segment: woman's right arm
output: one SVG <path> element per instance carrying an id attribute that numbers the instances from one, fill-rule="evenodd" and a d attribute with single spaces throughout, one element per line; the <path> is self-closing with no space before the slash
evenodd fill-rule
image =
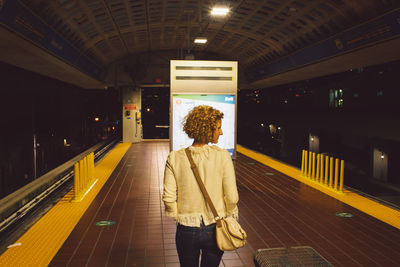
<path id="1" fill-rule="evenodd" d="M 223 164 L 223 182 L 224 198 L 226 207 L 226 211 L 227 215 L 232 215 L 236 218 L 238 216 L 238 212 L 237 205 L 239 199 L 237 187 L 236 180 L 235 172 L 232 160 L 230 154 L 226 150 L 226 155 L 224 155 Z"/>
<path id="2" fill-rule="evenodd" d="M 171 163 L 171 157 L 169 156 L 165 166 L 164 179 L 163 201 L 165 206 L 166 215 L 169 217 L 176 219 L 177 215 L 177 186 L 175 177 Z"/>

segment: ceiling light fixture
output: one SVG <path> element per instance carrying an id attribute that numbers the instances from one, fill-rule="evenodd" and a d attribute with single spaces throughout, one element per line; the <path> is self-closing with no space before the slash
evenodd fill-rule
<path id="1" fill-rule="evenodd" d="M 222 16 L 228 15 L 226 14 L 230 11 L 229 10 L 228 8 L 224 8 L 218 7 L 220 8 L 214 7 L 211 12 L 211 15 Z"/>
<path id="2" fill-rule="evenodd" d="M 194 43 L 199 44 L 203 44 L 207 43 L 207 38 L 201 37 L 197 37 L 199 38 L 195 38 Z"/>

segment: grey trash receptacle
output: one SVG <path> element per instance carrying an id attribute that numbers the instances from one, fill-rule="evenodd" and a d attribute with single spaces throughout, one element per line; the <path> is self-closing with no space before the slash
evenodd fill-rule
<path id="1" fill-rule="evenodd" d="M 280 248 L 271 248 L 259 249 L 255 252 L 254 257 L 254 262 L 256 267 L 274 267 L 283 266 L 287 267 L 302 266 L 306 266 L 331 267 L 332 265 L 311 247 L 307 246 L 300 246 L 296 247 L 292 247 L 288 248 L 284 247 Z"/>

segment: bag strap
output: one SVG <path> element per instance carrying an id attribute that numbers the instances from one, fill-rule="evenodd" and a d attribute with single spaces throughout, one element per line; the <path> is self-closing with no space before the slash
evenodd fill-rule
<path id="1" fill-rule="evenodd" d="M 191 167 L 191 168 L 198 183 L 205 199 L 211 209 L 212 212 L 218 225 L 220 225 L 220 222 L 221 218 L 219 217 L 214 205 L 200 177 L 197 166 L 196 165 L 194 162 L 189 148 L 186 148 L 185 151 L 190 163 Z"/>

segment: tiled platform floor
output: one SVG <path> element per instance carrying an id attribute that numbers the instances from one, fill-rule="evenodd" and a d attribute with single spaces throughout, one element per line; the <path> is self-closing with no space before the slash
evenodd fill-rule
<path id="1" fill-rule="evenodd" d="M 235 164 L 240 197 L 239 207 L 241 224 L 248 231 L 248 243 L 246 247 L 233 252 L 225 252 L 221 266 L 229 267 L 240 266 L 253 266 L 253 254 L 256 249 L 264 248 L 300 246 L 310 246 L 335 266 L 399 266 L 400 258 L 400 231 L 332 198 L 274 170 L 238 153 Z M 53 260 L 50 266 L 159 266 L 170 267 L 179 265 L 174 243 L 175 223 L 164 215 L 161 197 L 164 165 L 169 151 L 168 142 L 143 142 L 132 145 L 105 185 Z M 106 227 L 95 226 L 96 221 L 113 220 L 116 224 Z M 353 218 L 343 218 L 335 216 L 335 212 L 348 212 L 354 214 Z"/>

